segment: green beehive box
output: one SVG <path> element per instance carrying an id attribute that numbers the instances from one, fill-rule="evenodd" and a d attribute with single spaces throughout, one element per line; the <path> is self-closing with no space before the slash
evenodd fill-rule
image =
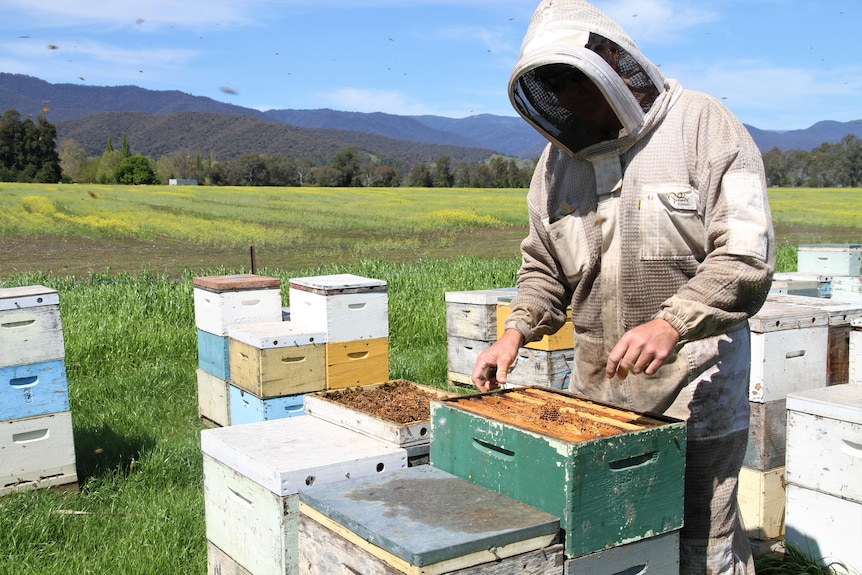
<path id="1" fill-rule="evenodd" d="M 686 433 L 685 422 L 659 415 L 640 413 L 585 399 L 568 392 L 538 387 L 524 387 L 431 402 L 431 462 L 435 467 L 559 517 L 565 534 L 566 557 L 576 557 L 679 529 L 683 522 L 683 503 Z"/>

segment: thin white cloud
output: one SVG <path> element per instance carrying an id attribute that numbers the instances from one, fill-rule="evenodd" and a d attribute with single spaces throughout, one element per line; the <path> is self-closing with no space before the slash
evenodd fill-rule
<path id="1" fill-rule="evenodd" d="M 384 111 L 389 114 L 402 115 L 437 115 L 455 118 L 470 115 L 473 111 L 436 108 L 430 107 L 425 103 L 412 100 L 406 93 L 394 90 L 375 90 L 356 88 L 343 88 L 338 90 L 316 94 L 315 99 L 320 103 L 320 107 L 330 107 L 336 109 L 370 113 Z"/>
<path id="2" fill-rule="evenodd" d="M 618 22 L 638 44 L 654 43 L 659 44 L 670 44 L 678 40 L 684 31 L 720 19 L 721 15 L 704 3 L 681 0 L 599 0 L 594 3 Z"/>
<path id="3" fill-rule="evenodd" d="M 788 129 L 805 128 L 820 120 L 852 121 L 860 115 L 859 107 L 849 104 L 843 108 L 836 107 L 835 102 L 853 102 L 853 96 L 862 90 L 862 67 L 837 71 L 796 67 L 776 67 L 754 60 L 712 63 L 704 66 L 676 67 L 677 76 L 685 87 L 705 92 L 721 99 L 745 121 L 763 129 Z M 749 118 L 763 118 L 754 122 Z"/>

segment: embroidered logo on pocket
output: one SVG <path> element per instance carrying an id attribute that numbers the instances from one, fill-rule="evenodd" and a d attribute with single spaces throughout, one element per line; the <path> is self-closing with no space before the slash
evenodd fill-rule
<path id="1" fill-rule="evenodd" d="M 697 199 L 693 189 L 683 189 L 671 191 L 659 192 L 658 194 L 664 204 L 671 209 L 682 211 L 697 211 Z"/>

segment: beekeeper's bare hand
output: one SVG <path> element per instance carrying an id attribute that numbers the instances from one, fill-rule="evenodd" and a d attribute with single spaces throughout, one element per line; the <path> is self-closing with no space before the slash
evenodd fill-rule
<path id="1" fill-rule="evenodd" d="M 606 376 L 610 379 L 616 375 L 620 380 L 625 379 L 629 373 L 653 375 L 672 352 L 679 339 L 679 332 L 665 320 L 657 318 L 630 330 L 624 334 L 611 351 L 606 366 Z"/>
<path id="2" fill-rule="evenodd" d="M 480 392 L 486 392 L 497 388 L 506 383 L 506 378 L 510 368 L 514 365 L 519 349 L 523 344 L 523 337 L 519 331 L 512 329 L 507 329 L 496 342 L 478 356 L 471 377 L 473 383 Z"/>

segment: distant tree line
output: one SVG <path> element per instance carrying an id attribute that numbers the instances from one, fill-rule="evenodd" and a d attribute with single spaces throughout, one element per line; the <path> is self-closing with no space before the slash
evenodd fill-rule
<path id="1" fill-rule="evenodd" d="M 536 160 L 518 160 L 495 155 L 485 162 L 460 161 L 453 166 L 450 156 L 440 156 L 436 160 L 406 165 L 371 157 L 353 147 L 344 148 L 329 159 L 294 158 L 248 153 L 226 160 L 218 160 L 190 150 L 182 150 L 154 159 L 131 152 L 123 132 L 119 149 L 115 149 L 110 136 L 101 156 L 90 156 L 75 140 L 67 139 L 56 144 L 57 129 L 40 115 L 35 123 L 29 118 L 22 119 L 16 110 L 7 110 L 0 120 L 0 181 L 37 182 L 68 182 L 140 185 L 166 183 L 171 179 L 194 179 L 203 185 L 232 186 L 270 186 L 395 187 L 528 188 Z M 848 135 L 836 144 L 825 143 L 809 152 L 794 150 L 783 152 L 776 148 L 762 155 L 769 186 L 798 187 L 862 187 L 862 141 L 854 135 Z"/>
<path id="2" fill-rule="evenodd" d="M 845 136 L 839 143 L 834 144 L 824 143 L 809 152 L 796 150 L 782 152 L 775 148 L 763 154 L 763 158 L 768 184 L 772 186 L 793 187 L 862 187 L 862 140 L 853 134 Z"/>

